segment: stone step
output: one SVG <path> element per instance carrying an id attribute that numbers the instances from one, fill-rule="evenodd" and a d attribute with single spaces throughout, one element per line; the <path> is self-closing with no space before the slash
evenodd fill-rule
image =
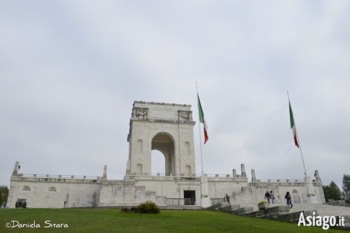
<path id="1" fill-rule="evenodd" d="M 314 216 L 314 212 L 316 217 L 317 213 L 317 211 L 315 210 L 311 210 L 313 211 L 300 211 L 294 212 L 294 211 L 284 214 L 279 215 L 277 218 L 277 220 L 288 222 L 298 222 L 300 217 L 300 214 L 303 213 L 304 215 L 304 217 L 310 216 Z"/>
<path id="2" fill-rule="evenodd" d="M 350 213 L 350 208 L 342 206 L 321 205 L 319 205 L 321 204 L 295 204 L 293 207 L 293 211 L 304 211 L 317 210 L 317 213 L 321 216 L 330 216 L 345 215 L 349 215 Z M 242 207 L 252 207 L 254 211 L 258 210 L 257 204 L 251 204 L 251 203 L 247 205 L 243 204 Z M 274 208 L 279 206 L 283 206 L 288 207 L 288 206 L 284 204 L 283 204 L 272 205 L 271 203 L 270 208 Z"/>
<path id="3" fill-rule="evenodd" d="M 288 206 L 278 206 L 274 207 L 265 209 L 261 209 L 261 210 L 248 213 L 244 214 L 244 216 L 251 217 L 266 217 L 270 218 L 270 216 L 276 215 L 276 216 L 281 214 L 285 214 L 290 212 L 290 210 Z"/>
<path id="4" fill-rule="evenodd" d="M 239 215 L 243 214 L 248 213 L 253 211 L 253 208 L 251 207 L 244 207 L 237 209 L 229 212 L 232 214 L 241 214 Z"/>
<path id="5" fill-rule="evenodd" d="M 190 205 L 183 205 L 181 206 L 171 206 L 159 207 L 160 209 L 175 210 L 199 210 L 204 209 L 200 206 Z"/>

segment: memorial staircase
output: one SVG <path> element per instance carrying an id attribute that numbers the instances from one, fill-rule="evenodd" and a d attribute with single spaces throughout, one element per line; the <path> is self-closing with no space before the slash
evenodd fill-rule
<path id="1" fill-rule="evenodd" d="M 270 204 L 268 209 L 258 210 L 258 206 L 257 203 L 240 203 L 242 204 L 232 203 L 231 205 L 226 202 L 222 202 L 212 206 L 208 208 L 210 209 L 220 211 L 225 211 L 230 213 L 244 216 L 248 217 L 265 218 L 289 222 L 297 223 L 302 212 L 305 217 L 310 216 L 336 216 L 336 220 L 340 217 L 344 217 L 345 221 L 345 226 L 335 227 L 344 230 L 350 230 L 350 206 L 348 205 L 313 204 L 294 204 L 291 212 L 288 205 L 284 204 Z"/>

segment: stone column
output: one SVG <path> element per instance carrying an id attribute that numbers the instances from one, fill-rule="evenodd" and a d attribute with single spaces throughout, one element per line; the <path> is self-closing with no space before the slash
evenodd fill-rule
<path id="1" fill-rule="evenodd" d="M 321 182 L 321 178 L 320 178 L 318 170 L 315 170 L 315 173 L 316 181 Z"/>
<path id="2" fill-rule="evenodd" d="M 243 177 L 247 177 L 244 164 L 241 164 L 241 176 Z"/>
<path id="3" fill-rule="evenodd" d="M 251 169 L 252 182 L 256 182 L 257 180 L 256 181 L 255 170 L 253 169 Z"/>
<path id="4" fill-rule="evenodd" d="M 233 171 L 233 177 L 236 177 L 237 176 L 236 171 L 236 169 L 231 170 Z"/>
<path id="5" fill-rule="evenodd" d="M 12 176 L 17 176 L 18 174 L 19 161 L 16 161 L 15 166 L 13 171 Z"/>
<path id="6" fill-rule="evenodd" d="M 318 203 L 317 197 L 316 196 L 314 192 L 314 188 L 310 177 L 304 177 L 305 188 L 307 199 L 307 203 L 310 204 L 314 204 Z"/>
<path id="7" fill-rule="evenodd" d="M 103 179 L 107 179 L 107 165 L 104 166 Z"/>
<path id="8" fill-rule="evenodd" d="M 208 185 L 207 176 L 205 175 L 203 176 L 202 174 L 200 183 L 201 193 L 201 206 L 205 208 L 211 206 L 211 201 L 210 201 Z"/>

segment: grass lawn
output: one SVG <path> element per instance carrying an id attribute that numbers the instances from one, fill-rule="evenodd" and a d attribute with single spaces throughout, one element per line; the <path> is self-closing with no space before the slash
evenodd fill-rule
<path id="1" fill-rule="evenodd" d="M 0 232 L 38 232 L 42 231 L 51 232 L 147 232 L 264 232 L 268 233 L 277 232 L 324 232 L 321 227 L 306 227 L 302 226 L 298 227 L 297 224 L 265 219 L 261 219 L 238 216 L 226 213 L 207 210 L 162 210 L 159 215 L 148 214 L 124 213 L 117 209 L 0 209 Z M 32 229 L 28 228 L 6 228 L 5 224 L 13 220 L 17 220 L 21 224 L 37 222 L 35 224 L 40 224 L 41 228 Z M 44 228 L 46 219 L 55 224 L 64 223 L 68 224 L 69 228 Z M 330 229 L 326 232 L 342 232 L 342 231 L 334 229 Z"/>

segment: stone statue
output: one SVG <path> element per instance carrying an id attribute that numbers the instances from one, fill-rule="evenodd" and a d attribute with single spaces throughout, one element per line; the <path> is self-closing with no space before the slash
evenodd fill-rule
<path id="1" fill-rule="evenodd" d="M 148 109 L 140 108 L 135 108 L 133 112 L 134 112 L 134 117 L 140 118 L 143 119 L 147 119 L 148 111 Z"/>
<path id="2" fill-rule="evenodd" d="M 192 121 L 192 112 L 190 111 L 180 111 L 179 109 L 178 114 L 178 116 L 180 120 L 183 120 Z"/>

